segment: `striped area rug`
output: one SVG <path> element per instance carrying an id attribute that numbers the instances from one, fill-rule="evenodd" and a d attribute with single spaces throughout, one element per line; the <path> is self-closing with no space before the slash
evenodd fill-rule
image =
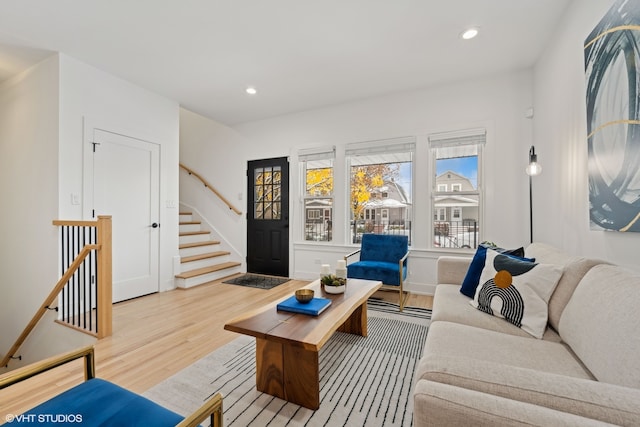
<path id="1" fill-rule="evenodd" d="M 374 300 L 368 303 L 368 338 L 336 332 L 320 351 L 320 409 L 314 411 L 257 391 L 255 387 L 255 341 L 252 337 L 242 336 L 147 391 L 145 396 L 178 413 L 187 414 L 199 407 L 208 397 L 219 391 L 224 394 L 224 426 L 264 426 L 412 426 L 413 400 L 411 396 L 414 373 L 425 342 L 430 316 L 430 310 L 406 307 L 403 313 L 399 313 L 397 305 Z"/>

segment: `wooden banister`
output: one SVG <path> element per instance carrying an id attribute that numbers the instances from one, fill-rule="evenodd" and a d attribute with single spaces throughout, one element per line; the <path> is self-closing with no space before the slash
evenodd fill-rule
<path id="1" fill-rule="evenodd" d="M 0 362 L 1 367 L 7 366 L 10 361 L 58 296 L 92 251 L 96 251 L 98 266 L 98 320 L 100 327 L 95 335 L 98 339 L 112 334 L 112 270 L 111 239 L 112 233 L 111 216 L 99 216 L 97 221 L 66 221 L 54 220 L 52 225 L 59 226 L 90 227 L 97 227 L 97 244 L 87 244 L 82 248 L 36 312 L 30 321 Z"/>
<path id="2" fill-rule="evenodd" d="M 0 366 L 7 366 L 10 359 L 14 356 L 18 349 L 24 342 L 28 336 L 33 330 L 39 321 L 44 315 L 51 304 L 57 297 L 59 293 L 92 250 L 98 249 L 99 245 L 88 245 L 83 248 L 67 271 L 65 273 L 47 297 L 36 313 L 20 335 L 9 351 L 4 357 L 0 363 Z"/>
<path id="3" fill-rule="evenodd" d="M 179 166 L 191 175 L 192 175 L 201 181 L 205 187 L 209 189 L 222 201 L 228 206 L 230 210 L 234 211 L 237 214 L 241 216 L 242 212 L 234 206 L 221 194 L 209 183 L 200 175 L 191 169 L 181 163 L 180 162 Z"/>

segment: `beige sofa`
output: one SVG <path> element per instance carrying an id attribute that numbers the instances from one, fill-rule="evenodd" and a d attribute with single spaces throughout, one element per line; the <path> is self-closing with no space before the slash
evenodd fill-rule
<path id="1" fill-rule="evenodd" d="M 640 426 L 640 275 L 601 261 L 568 255 L 549 245 L 534 243 L 525 249 L 526 257 L 535 257 L 537 262 L 563 265 L 563 273 L 549 301 L 548 325 L 542 339 L 537 339 L 503 319 L 482 312 L 469 305 L 469 298 L 458 292 L 472 258 L 442 257 L 438 260 L 438 283 L 434 299 L 433 315 L 423 355 L 416 372 L 414 387 L 414 423 L 417 427 L 426 426 L 540 425 L 547 426 L 573 425 L 577 426 L 612 425 Z"/>

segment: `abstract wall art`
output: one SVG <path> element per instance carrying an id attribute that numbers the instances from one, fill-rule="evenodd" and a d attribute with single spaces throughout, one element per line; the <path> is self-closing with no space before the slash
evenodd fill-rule
<path id="1" fill-rule="evenodd" d="M 640 232 L 640 0 L 617 0 L 587 38 L 584 45 L 586 86 L 589 202 L 589 209 L 591 229 L 628 232 Z"/>

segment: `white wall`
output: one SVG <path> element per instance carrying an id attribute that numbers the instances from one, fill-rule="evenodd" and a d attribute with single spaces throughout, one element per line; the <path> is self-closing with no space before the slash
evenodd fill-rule
<path id="1" fill-rule="evenodd" d="M 312 244 L 302 241 L 302 220 L 299 193 L 299 172 L 295 154 L 299 148 L 332 145 L 337 146 L 336 175 L 336 188 L 345 188 L 344 147 L 347 143 L 412 135 L 418 136 L 415 175 L 415 224 L 410 266 L 409 288 L 418 292 L 431 292 L 435 277 L 435 260 L 442 252 L 429 249 L 427 219 L 431 214 L 427 190 L 430 177 L 427 156 L 426 137 L 429 133 L 478 127 L 487 127 L 485 176 L 486 216 L 484 237 L 509 247 L 528 244 L 528 186 L 524 171 L 532 135 L 532 122 L 524 117 L 525 110 L 532 106 L 531 72 L 522 71 L 416 91 L 398 94 L 239 125 L 233 131 L 206 119 L 188 121 L 185 113 L 181 118 L 181 161 L 199 163 L 198 172 L 204 169 L 224 180 L 226 175 L 230 194 L 242 191 L 246 200 L 244 169 L 248 160 L 291 155 L 291 232 L 293 253 L 290 270 L 295 278 L 314 278 L 319 270 L 318 262 L 333 264 L 353 248 L 345 242 L 346 192 L 336 194 L 335 209 L 344 211 L 334 218 L 334 242 L 330 244 Z M 197 138 L 183 138 L 188 134 L 198 134 Z M 244 247 L 244 241 L 237 242 Z"/>
<path id="2" fill-rule="evenodd" d="M 235 208 L 241 211 L 243 215 L 238 215 L 195 178 L 182 170 L 180 174 L 180 201 L 197 210 L 211 225 L 215 234 L 227 245 L 226 249 L 234 252 L 234 258 L 243 260 L 246 253 L 246 219 L 244 213 L 246 209 L 246 154 L 249 150 L 248 144 L 237 132 L 223 125 L 185 109 L 180 109 L 180 162 L 200 175 L 228 200 Z"/>
<path id="3" fill-rule="evenodd" d="M 44 300 L 60 277 L 58 258 L 58 230 L 51 224 L 54 219 L 83 219 L 82 201 L 77 205 L 71 203 L 71 194 L 83 195 L 83 127 L 87 118 L 95 124 L 160 144 L 161 148 L 161 186 L 160 291 L 174 287 L 172 258 L 178 254 L 178 209 L 179 107 L 177 103 L 147 91 L 60 53 L 0 85 L 0 193 L 3 197 L 0 231 L 4 243 L 0 247 L 0 290 L 3 296 L 0 300 L 0 321 L 3 326 L 0 336 L 0 354 L 4 355 Z M 10 369 L 87 343 L 87 336 L 53 325 L 49 316 L 37 328 L 20 350 L 24 360 L 11 363 Z M 176 207 L 167 207 L 167 201 L 175 202 Z"/>
<path id="4" fill-rule="evenodd" d="M 543 173 L 534 180 L 534 235 L 536 240 L 547 242 L 563 248 L 569 252 L 604 259 L 640 271 L 637 259 L 637 249 L 640 244 L 640 235 L 636 233 L 590 231 L 588 208 L 588 189 L 584 52 L 583 48 L 585 39 L 612 5 L 612 0 L 591 0 L 586 1 L 574 1 L 567 10 L 549 45 L 536 65 L 534 73 L 534 96 L 535 104 L 534 139 L 539 161 L 543 166 Z"/>
<path id="5" fill-rule="evenodd" d="M 177 103 L 141 88 L 61 53 L 60 58 L 60 96 L 59 201 L 59 219 L 92 219 L 83 214 L 83 200 L 78 206 L 71 203 L 71 194 L 83 195 L 83 140 L 83 126 L 89 123 L 102 128 L 155 143 L 160 145 L 161 172 L 160 195 L 160 290 L 174 289 L 173 257 L 178 255 L 178 212 L 177 203 L 179 199 L 178 182 L 179 138 L 179 107 Z M 168 203 L 174 202 L 175 207 L 167 207 Z"/>
<path id="6" fill-rule="evenodd" d="M 56 282 L 58 263 L 56 257 L 51 255 L 57 253 L 57 232 L 50 222 L 57 217 L 58 189 L 58 81 L 58 58 L 54 56 L 0 85 L 0 192 L 2 196 L 0 230 L 2 241 L 0 249 L 0 323 L 2 330 L 0 337 L 0 354 L 4 355 L 42 303 Z"/>

